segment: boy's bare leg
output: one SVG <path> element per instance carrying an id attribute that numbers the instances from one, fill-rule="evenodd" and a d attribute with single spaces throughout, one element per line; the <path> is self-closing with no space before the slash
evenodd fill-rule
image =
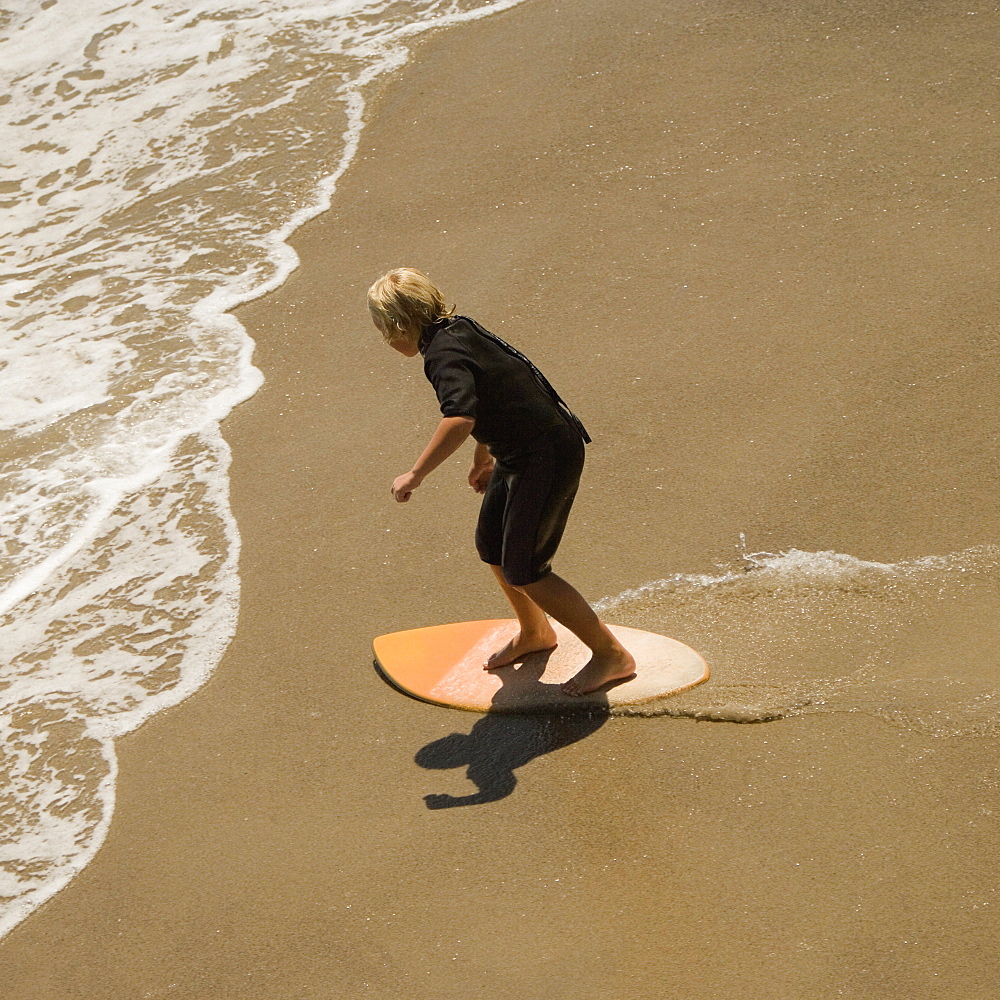
<path id="1" fill-rule="evenodd" d="M 554 648 L 557 643 L 556 633 L 549 622 L 544 611 L 525 593 L 508 585 L 499 566 L 490 565 L 500 585 L 516 613 L 520 626 L 519 634 L 498 651 L 492 654 L 484 665 L 484 669 L 492 670 L 514 663 L 530 653 Z"/>
<path id="2" fill-rule="evenodd" d="M 552 572 L 535 582 L 519 588 L 541 609 L 572 632 L 591 649 L 593 655 L 587 664 L 574 676 L 562 684 L 562 690 L 569 695 L 581 695 L 595 690 L 612 681 L 632 677 L 635 672 L 635 660 L 601 621 L 582 595 L 564 580 Z"/>

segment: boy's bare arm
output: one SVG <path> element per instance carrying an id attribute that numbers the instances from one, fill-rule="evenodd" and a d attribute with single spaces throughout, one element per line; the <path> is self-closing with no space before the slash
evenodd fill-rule
<path id="1" fill-rule="evenodd" d="M 492 456 L 489 451 L 487 445 L 477 442 L 474 454 L 474 464 L 477 466 L 493 465 L 494 461 Z"/>
<path id="2" fill-rule="evenodd" d="M 470 434 L 475 424 L 474 419 L 467 417 L 443 417 L 426 448 L 410 471 L 396 478 L 392 485 L 392 494 L 398 502 L 406 502 L 425 477 L 457 450 Z"/>

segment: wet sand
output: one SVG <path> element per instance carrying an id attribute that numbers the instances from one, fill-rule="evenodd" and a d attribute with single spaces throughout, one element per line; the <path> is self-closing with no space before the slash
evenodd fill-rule
<path id="1" fill-rule="evenodd" d="M 638 3 L 533 3 L 423 40 L 412 63 L 374 93 L 367 131 L 330 211 L 294 236 L 303 265 L 279 291 L 242 310 L 268 383 L 226 423 L 233 450 L 233 505 L 244 537 L 240 630 L 217 673 L 199 693 L 120 742 L 119 794 L 111 833 L 94 863 L 3 942 L 0 977 L 10 998 L 579 997 L 992 998 L 1000 982 L 996 881 L 1000 777 L 995 736 L 932 738 L 859 714 L 814 715 L 752 726 L 673 719 L 513 719 L 456 713 L 411 701 L 384 686 L 371 668 L 370 637 L 399 628 L 505 613 L 469 542 L 477 504 L 454 458 L 403 508 L 391 502 L 388 483 L 411 464 L 437 419 L 419 364 L 389 352 L 367 326 L 363 291 L 378 272 L 402 262 L 425 267 L 463 310 L 528 350 L 586 422 L 596 442 L 557 569 L 595 599 L 673 572 L 701 572 L 731 558 L 742 531 L 754 549 L 830 549 L 886 561 L 957 550 L 997 539 L 996 304 L 990 106 L 983 89 L 992 56 L 986 17 L 958 4 L 809 5 Z"/>

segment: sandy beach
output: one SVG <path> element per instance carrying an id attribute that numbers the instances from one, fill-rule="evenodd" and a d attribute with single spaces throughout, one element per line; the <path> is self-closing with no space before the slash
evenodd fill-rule
<path id="1" fill-rule="evenodd" d="M 712 573 L 740 550 L 835 552 L 890 564 L 995 544 L 1000 526 L 994 95 L 986 90 L 994 61 L 995 11 L 959 3 L 779 4 L 532 0 L 512 10 L 420 38 L 408 66 L 371 88 L 360 148 L 326 212 L 293 235 L 301 266 L 279 290 L 239 310 L 267 381 L 223 426 L 233 451 L 232 502 L 243 540 L 240 627 L 218 670 L 199 692 L 119 742 L 120 779 L 112 829 L 94 862 L 2 942 L 0 994 L 13 1000 L 448 998 L 988 1000 L 1000 990 L 996 856 L 1000 850 L 998 727 L 964 731 L 869 710 L 812 711 L 751 725 L 683 718 L 513 718 L 448 711 L 400 696 L 371 669 L 371 638 L 398 629 L 507 614 L 471 543 L 478 501 L 465 482 L 466 454 L 448 461 L 405 507 L 393 504 L 388 485 L 414 462 L 439 417 L 419 364 L 388 351 L 368 323 L 364 291 L 377 274 L 401 263 L 426 269 L 458 307 L 531 354 L 594 434 L 583 486 L 555 568 L 595 601 L 676 573 Z M 959 661 L 968 684 L 996 684 L 996 578 L 973 595 L 892 626 L 915 678 Z M 808 654 L 841 669 L 842 622 L 823 620 Z M 452 732 L 467 735 L 468 763 L 458 767 L 434 746 Z M 690 625 L 650 619 L 647 626 L 701 647 L 707 637 Z M 469 797 L 454 808 L 429 809 L 424 796 Z M 792 668 L 776 655 L 770 678 Z"/>

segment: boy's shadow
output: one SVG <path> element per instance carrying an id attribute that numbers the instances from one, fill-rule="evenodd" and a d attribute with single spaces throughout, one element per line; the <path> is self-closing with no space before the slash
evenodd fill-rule
<path id="1" fill-rule="evenodd" d="M 520 665 L 502 668 L 496 672 L 503 685 L 493 697 L 491 710 L 474 725 L 468 734 L 455 733 L 430 743 L 416 753 L 415 762 L 426 769 L 446 769 L 467 767 L 467 777 L 479 790 L 464 796 L 431 794 L 424 797 L 429 810 L 494 802 L 510 795 L 518 782 L 513 771 L 537 757 L 587 737 L 601 727 L 609 716 L 607 696 L 601 692 L 590 695 L 575 708 L 564 704 L 557 684 L 545 684 L 540 681 L 551 651 L 528 655 Z M 522 714 L 525 693 L 539 706 L 530 714 Z"/>

